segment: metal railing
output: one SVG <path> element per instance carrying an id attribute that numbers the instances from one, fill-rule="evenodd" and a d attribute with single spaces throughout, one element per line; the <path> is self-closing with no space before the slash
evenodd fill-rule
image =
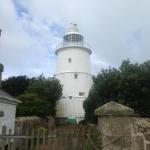
<path id="1" fill-rule="evenodd" d="M 61 43 L 56 46 L 56 50 L 67 47 L 83 47 L 89 49 L 91 49 L 91 46 L 88 44 L 84 42 L 63 42 Z"/>

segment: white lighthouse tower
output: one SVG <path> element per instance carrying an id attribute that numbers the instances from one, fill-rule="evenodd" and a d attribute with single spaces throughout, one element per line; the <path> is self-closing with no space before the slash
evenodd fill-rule
<path id="1" fill-rule="evenodd" d="M 77 122 L 83 119 L 85 114 L 84 111 L 83 106 L 83 102 L 86 98 L 87 97 L 92 84 L 91 65 L 90 60 L 90 56 L 92 52 L 91 50 L 84 41 L 84 38 L 80 33 L 78 29 L 76 24 L 71 24 L 71 26 L 67 32 L 65 34 L 63 38 L 63 42 L 57 47 L 56 53 L 57 57 L 56 78 L 59 79 L 63 87 L 63 95 L 61 99 L 58 103 L 57 106 L 57 110 L 56 117 L 58 118 L 62 118 L 67 119 L 72 118 L 76 119 Z"/>

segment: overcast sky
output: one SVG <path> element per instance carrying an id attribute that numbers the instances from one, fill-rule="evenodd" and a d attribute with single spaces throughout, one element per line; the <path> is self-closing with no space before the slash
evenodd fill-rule
<path id="1" fill-rule="evenodd" d="M 150 0 L 0 0 L 0 27 L 2 30 L 2 34 L 0 40 L 0 62 L 5 65 L 5 71 L 3 77 L 6 78 L 10 76 L 17 75 L 37 76 L 42 73 L 47 76 L 52 76 L 55 72 L 56 57 L 54 52 L 56 44 L 59 44 L 64 33 L 70 25 L 71 22 L 77 24 L 86 41 L 91 45 L 93 53 L 91 57 L 92 69 L 92 74 L 97 74 L 101 69 L 109 66 L 118 67 L 121 63 L 121 61 L 128 58 L 133 62 L 137 62 L 142 63 L 150 58 Z"/>

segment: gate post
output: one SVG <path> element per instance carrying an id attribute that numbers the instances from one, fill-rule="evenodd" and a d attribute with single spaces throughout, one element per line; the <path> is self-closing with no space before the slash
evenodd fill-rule
<path id="1" fill-rule="evenodd" d="M 112 101 L 100 107 L 95 110 L 95 115 L 99 116 L 98 117 L 98 128 L 100 132 L 101 140 L 101 146 L 100 146 L 102 150 L 130 150 L 132 145 L 131 134 L 131 127 L 133 123 L 134 110 L 128 107 L 122 105 Z"/>

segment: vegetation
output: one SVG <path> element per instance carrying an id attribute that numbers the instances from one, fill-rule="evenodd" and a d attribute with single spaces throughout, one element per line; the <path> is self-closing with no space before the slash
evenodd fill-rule
<path id="1" fill-rule="evenodd" d="M 30 79 L 26 76 L 16 76 L 18 77 L 12 76 L 14 77 L 10 77 L 2 82 L 2 88 L 5 92 L 6 91 L 11 95 L 15 97 L 21 95 L 19 94 L 23 94 L 27 89 L 29 85 L 31 79 Z"/>
<path id="2" fill-rule="evenodd" d="M 54 78 L 46 78 L 42 75 L 36 78 L 31 78 L 31 79 L 25 76 L 23 76 L 11 77 L 2 82 L 2 89 L 6 91 L 13 96 L 22 101 L 17 107 L 17 116 L 41 116 L 41 117 L 49 115 L 54 116 L 55 116 L 56 110 L 56 104 L 62 95 L 62 88 L 58 80 Z"/>
<path id="3" fill-rule="evenodd" d="M 40 116 L 46 116 L 48 115 L 55 116 L 56 112 L 56 104 L 62 95 L 62 88 L 58 80 L 54 78 L 46 78 L 43 76 L 38 76 L 40 77 L 36 78 L 30 82 L 30 83 L 25 94 L 19 96 L 18 99 L 22 100 L 22 103 L 18 105 L 17 110 L 17 116 L 31 116 L 35 115 Z"/>
<path id="4" fill-rule="evenodd" d="M 17 116 L 38 116 L 43 117 L 48 115 L 49 113 L 49 109 L 48 105 L 49 105 L 47 101 L 44 101 L 39 98 L 37 94 L 31 93 L 25 93 L 27 94 L 23 94 L 19 96 L 18 95 L 18 99 L 22 101 L 21 105 L 20 103 L 19 106 L 17 108 Z"/>
<path id="5" fill-rule="evenodd" d="M 142 116 L 146 117 L 150 117 L 150 61 L 145 62 L 142 64 L 133 64 L 128 60 L 124 60 L 119 68 L 120 69 L 111 68 L 102 70 L 96 77 L 93 77 L 93 85 L 89 93 L 88 97 L 84 103 L 84 107 L 86 114 L 86 119 L 91 122 L 96 122 L 97 118 L 94 114 L 94 110 L 105 103 L 109 102 L 110 101 L 115 101 L 130 107 L 134 109 L 136 113 Z"/>

